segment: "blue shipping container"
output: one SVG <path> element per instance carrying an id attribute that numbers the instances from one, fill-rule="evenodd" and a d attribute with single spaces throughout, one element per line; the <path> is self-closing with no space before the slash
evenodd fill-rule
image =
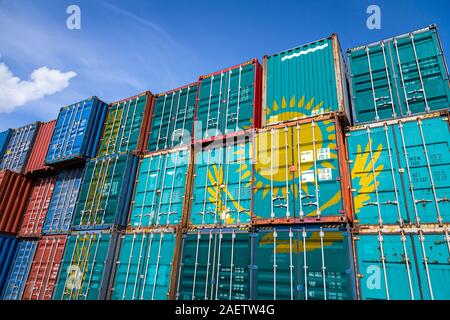
<path id="1" fill-rule="evenodd" d="M 11 129 L 9 129 L 0 133 L 0 160 L 1 160 L 5 151 L 13 130 Z"/>
<path id="2" fill-rule="evenodd" d="M 3 300 L 20 300 L 22 296 L 29 273 L 36 249 L 38 241 L 23 240 L 19 242 L 19 247 L 15 256 L 8 279 L 6 284 L 5 289 L 3 296 Z"/>
<path id="3" fill-rule="evenodd" d="M 75 168 L 73 169 L 67 169 L 59 172 L 50 203 L 42 230 L 42 234 L 66 234 L 70 229 L 78 197 L 84 170 L 84 168 Z"/>
<path id="4" fill-rule="evenodd" d="M 19 242 L 17 238 L 8 236 L 0 235 L 0 249 L 1 247 L 0 254 L 0 297 L 2 297 L 3 293 L 13 260 L 16 253 Z"/>
<path id="5" fill-rule="evenodd" d="M 45 162 L 47 165 L 54 166 L 62 163 L 76 161 L 82 159 L 94 157 L 96 154 L 107 110 L 108 105 L 100 100 L 96 97 L 92 97 L 83 101 L 61 108 L 46 157 Z"/>
<path id="6" fill-rule="evenodd" d="M 16 172 L 21 173 L 25 167 L 33 146 L 35 139 L 39 123 L 33 123 L 13 130 L 11 136 L 7 145 L 0 163 L 0 170 L 8 169 Z"/>

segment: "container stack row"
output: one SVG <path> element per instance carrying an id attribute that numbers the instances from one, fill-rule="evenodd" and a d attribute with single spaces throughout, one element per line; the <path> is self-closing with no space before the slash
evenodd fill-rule
<path id="1" fill-rule="evenodd" d="M 447 174 L 450 164 L 448 114 L 450 95 L 448 74 L 435 26 L 372 44 L 347 50 L 348 71 L 336 35 L 264 57 L 261 66 L 257 58 L 198 78 L 197 82 L 159 94 L 146 92 L 108 105 L 95 97 L 61 108 L 57 121 L 35 124 L 0 133 L 0 295 L 5 299 L 32 299 L 79 300 L 218 299 L 241 300 L 255 299 L 328 300 L 370 299 L 448 299 L 450 247 L 448 205 L 450 183 Z"/>

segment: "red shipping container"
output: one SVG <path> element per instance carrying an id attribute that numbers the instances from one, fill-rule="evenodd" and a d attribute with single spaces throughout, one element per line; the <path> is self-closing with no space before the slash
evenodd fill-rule
<path id="1" fill-rule="evenodd" d="M 44 161 L 48 150 L 53 133 L 56 122 L 56 120 L 54 120 L 46 123 L 42 123 L 38 131 L 35 142 L 33 147 L 25 169 L 25 173 L 47 170 L 51 168 L 44 165 Z"/>
<path id="2" fill-rule="evenodd" d="M 22 300 L 50 300 L 52 297 L 60 266 L 67 238 L 65 235 L 54 235 L 52 236 L 44 236 L 38 243 L 35 255 L 31 267 L 28 279 L 25 285 Z"/>
<path id="3" fill-rule="evenodd" d="M 45 177 L 34 180 L 30 195 L 23 218 L 20 230 L 19 231 L 19 236 L 24 237 L 40 237 L 41 231 L 49 206 L 56 180 L 56 176 L 51 176 L 49 177 Z"/>
<path id="4" fill-rule="evenodd" d="M 16 234 L 19 230 L 24 211 L 32 185 L 30 179 L 26 178 L 24 175 L 18 174 L 8 170 L 0 171 L 0 233 L 5 233 Z"/>

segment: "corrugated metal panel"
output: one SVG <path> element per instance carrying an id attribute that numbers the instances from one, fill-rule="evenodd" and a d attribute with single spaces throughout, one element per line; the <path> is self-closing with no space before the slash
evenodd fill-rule
<path id="1" fill-rule="evenodd" d="M 45 161 L 47 165 L 53 166 L 69 162 L 80 161 L 81 159 L 95 157 L 107 110 L 107 105 L 96 97 L 93 97 L 74 104 L 61 108 L 56 124 Z"/>
<path id="2" fill-rule="evenodd" d="M 75 168 L 73 169 L 68 169 L 60 171 L 55 184 L 53 193 L 42 230 L 42 233 L 47 234 L 66 234 L 70 229 L 78 197 L 82 179 L 84 172 L 84 168 Z"/>
<path id="3" fill-rule="evenodd" d="M 440 41 L 437 32 L 436 26 L 432 25 L 430 27 L 368 45 L 347 50 L 351 73 L 351 83 L 353 99 L 353 109 L 354 123 L 364 123 L 421 113 L 442 109 L 448 109 L 450 105 L 450 87 L 449 78 Z"/>
<path id="4" fill-rule="evenodd" d="M 176 298 L 180 300 L 248 300 L 250 296 L 250 235 L 248 231 L 236 229 L 201 229 L 203 230 L 191 231 L 183 235 L 183 244 L 180 263 Z"/>
<path id="5" fill-rule="evenodd" d="M 14 129 L 8 143 L 4 153 L 3 157 L 0 162 L 0 170 L 9 170 L 17 172 L 22 173 L 27 163 L 30 154 L 34 144 L 36 133 L 38 130 L 40 123 L 34 123 L 17 129 Z"/>
<path id="6" fill-rule="evenodd" d="M 350 194 L 348 186 L 349 176 L 346 159 L 346 150 L 344 144 L 344 137 L 340 123 L 334 114 L 313 119 L 305 119 L 299 122 L 287 124 L 272 129 L 260 130 L 256 137 L 256 155 L 254 191 L 254 222 L 258 224 L 306 222 L 340 222 L 352 219 Z"/>
<path id="7" fill-rule="evenodd" d="M 151 126 L 148 141 L 148 151 L 157 151 L 176 147 L 182 145 L 190 144 L 192 137 L 192 132 L 194 113 L 196 102 L 198 87 L 198 83 L 194 83 L 156 96 L 154 104 L 154 109 L 151 121 Z"/>
<path id="8" fill-rule="evenodd" d="M 8 130 L 1 132 L 0 133 L 0 160 L 1 160 L 8 144 L 8 143 L 13 131 L 12 129 L 8 129 Z"/>
<path id="9" fill-rule="evenodd" d="M 197 152 L 195 156 L 195 166 L 190 213 L 190 224 L 195 225 L 230 225 L 237 226 L 250 223 L 251 217 L 252 188 L 253 176 L 251 157 L 252 142 L 241 138 L 239 142 L 226 142 L 219 144 L 215 143 Z"/>
<path id="10" fill-rule="evenodd" d="M 0 235 L 0 248 L 3 248 L 0 252 L 0 297 L 2 297 L 6 283 L 14 257 L 16 254 L 18 243 L 19 242 L 17 238 L 3 235 Z"/>
<path id="11" fill-rule="evenodd" d="M 18 232 L 32 185 L 29 179 L 22 175 L 7 170 L 5 171 L 0 171 L 0 232 L 13 234 Z"/>
<path id="12" fill-rule="evenodd" d="M 254 260 L 253 299 L 278 300 L 352 300 L 356 296 L 352 263 L 352 255 L 350 237 L 347 231 L 335 228 L 283 227 L 272 227 L 265 229 L 259 229 L 254 240 L 253 250 Z"/>
<path id="13" fill-rule="evenodd" d="M 175 232 L 152 230 L 148 233 L 135 233 L 123 235 L 118 260 L 117 260 L 111 299 L 116 300 L 165 300 L 169 298 L 169 292 L 172 278 L 173 266 L 177 237 Z"/>
<path id="14" fill-rule="evenodd" d="M 173 150 L 156 154 L 150 154 L 141 159 L 135 187 L 131 210 L 128 224 L 133 227 L 146 227 L 162 225 L 173 225 L 182 223 L 185 204 L 186 185 L 188 177 L 188 171 L 190 160 L 190 150 L 187 148 L 177 150 Z"/>
<path id="15" fill-rule="evenodd" d="M 114 154 L 131 152 L 142 153 L 147 146 L 145 142 L 149 124 L 153 98 L 153 95 L 149 92 L 145 92 L 139 95 L 113 103 L 109 107 L 108 114 L 106 118 L 98 152 L 97 157 Z"/>
<path id="16" fill-rule="evenodd" d="M 53 193 L 56 180 L 56 175 L 51 177 L 40 178 L 33 181 L 33 184 L 23 218 L 19 232 L 19 236 L 24 237 L 39 237 L 42 229 Z"/>
<path id="17" fill-rule="evenodd" d="M 358 220 L 363 224 L 401 224 L 414 223 L 419 225 L 423 223 L 450 223 L 450 178 L 448 174 L 450 170 L 450 140 L 448 116 L 440 117 L 437 113 L 424 118 L 412 118 L 381 123 L 369 126 L 352 127 L 348 135 L 348 150 L 352 179 L 354 211 Z"/>
<path id="18" fill-rule="evenodd" d="M 208 75 L 199 77 L 199 85 L 196 109 L 195 111 L 194 140 L 208 141 L 213 140 L 219 136 L 233 134 L 248 129 L 260 127 L 261 119 L 261 93 L 260 89 L 261 73 L 261 67 L 256 58 L 245 63 Z"/>
<path id="19" fill-rule="evenodd" d="M 37 245 L 38 241 L 21 240 L 18 249 L 14 259 L 5 289 L 2 300 L 21 300 L 25 286 L 27 280 Z"/>
<path id="20" fill-rule="evenodd" d="M 350 117 L 350 105 L 347 92 L 347 85 L 346 70 L 337 36 L 334 34 L 329 37 L 269 56 L 264 56 L 263 67 L 264 72 L 263 79 L 263 124 L 269 125 L 330 112 L 338 112 Z"/>
<path id="21" fill-rule="evenodd" d="M 55 290 L 53 297 L 54 300 L 96 300 L 105 298 L 109 287 L 109 282 L 113 260 L 117 243 L 118 235 L 114 234 L 98 232 L 81 232 L 72 234 L 68 237 Z"/>
<path id="22" fill-rule="evenodd" d="M 44 236 L 38 242 L 36 253 L 33 260 L 22 298 L 24 300 L 50 300 L 52 297 L 60 265 L 66 242 L 68 236 L 62 235 L 57 236 Z"/>
<path id="23" fill-rule="evenodd" d="M 361 234 L 354 237 L 356 252 L 356 262 L 358 277 L 360 299 L 367 300 L 413 300 L 450 299 L 450 293 L 448 289 L 450 284 L 450 267 L 449 263 L 450 255 L 450 238 L 447 229 L 433 233 L 424 232 L 420 229 L 403 229 L 401 233 L 386 233 L 380 230 L 375 234 Z"/>
<path id="24" fill-rule="evenodd" d="M 117 156 L 108 156 L 94 159 L 88 162 L 80 191 L 80 195 L 75 214 L 74 221 L 72 225 L 75 230 L 92 229 L 103 229 L 110 228 L 115 225 L 120 226 L 125 226 L 127 222 L 128 213 L 132 195 L 134 182 L 136 175 L 138 159 L 135 155 L 128 154 Z"/>
<path id="25" fill-rule="evenodd" d="M 29 158 L 24 172 L 34 172 L 48 169 L 49 167 L 44 165 L 44 161 L 47 153 L 56 122 L 55 120 L 49 122 L 41 124 L 38 131 L 37 131 L 35 143 L 34 144 Z"/>

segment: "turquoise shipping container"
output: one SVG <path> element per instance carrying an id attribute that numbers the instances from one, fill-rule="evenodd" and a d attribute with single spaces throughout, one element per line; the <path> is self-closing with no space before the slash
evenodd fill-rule
<path id="1" fill-rule="evenodd" d="M 359 291 L 359 298 L 363 300 L 450 300 L 450 240 L 448 228 L 438 228 L 428 230 L 417 228 L 399 228 L 386 233 L 383 229 L 373 230 L 367 233 L 354 234 L 355 258 Z"/>
<path id="2" fill-rule="evenodd" d="M 263 60 L 263 80 L 262 125 L 270 125 L 331 112 L 335 112 L 350 117 L 350 104 L 348 96 L 347 73 L 337 35 L 333 34 L 329 37 L 271 55 L 265 56 Z"/>
<path id="3" fill-rule="evenodd" d="M 193 123 L 198 87 L 198 82 L 157 95 L 155 98 L 148 141 L 147 152 L 153 152 L 168 149 L 190 144 L 192 139 L 192 133 Z"/>
<path id="4" fill-rule="evenodd" d="M 252 149 L 251 136 L 239 136 L 239 140 L 219 141 L 196 151 L 192 188 L 192 195 L 189 208 L 190 216 L 189 221 L 190 225 L 229 226 L 237 226 L 249 224 L 251 220 L 253 174 L 253 167 L 251 155 Z"/>
<path id="5" fill-rule="evenodd" d="M 134 228 L 149 227 L 164 225 L 178 225 L 184 222 L 183 215 L 186 204 L 186 195 L 187 185 L 190 179 L 189 173 L 191 160 L 190 151 L 189 147 L 150 154 L 143 157 L 140 161 L 130 213 L 129 221 L 128 225 Z"/>
<path id="6" fill-rule="evenodd" d="M 227 135 L 238 134 L 245 130 L 260 127 L 261 123 L 261 67 L 256 58 L 245 63 L 210 74 L 199 77 L 199 84 L 194 121 L 194 141 L 208 142 Z"/>
<path id="7" fill-rule="evenodd" d="M 250 261 L 251 251 L 250 247 L 251 241 L 250 233 L 244 229 L 217 228 L 211 229 L 191 230 L 187 232 L 183 236 L 176 295 L 176 299 L 181 300 L 248 300 L 250 296 Z"/>
<path id="8" fill-rule="evenodd" d="M 395 120 L 362 126 L 352 127 L 347 135 L 348 154 L 352 181 L 353 198 L 353 206 L 356 218 L 361 224 L 384 225 L 398 224 L 402 225 L 435 223 L 439 224 L 450 223 L 450 159 L 450 137 L 448 115 L 435 113 L 422 117 L 412 117 L 401 120 Z"/>
<path id="9" fill-rule="evenodd" d="M 354 124 L 370 122 L 408 116 L 416 114 L 450 108 L 450 86 L 448 72 L 436 26 L 431 26 L 381 41 L 347 50 L 349 64 L 351 89 L 353 100 L 353 118 Z"/>
<path id="10" fill-rule="evenodd" d="M 106 299 L 110 282 L 111 272 L 119 235 L 116 233 L 113 234 L 101 231 L 91 231 L 87 232 L 74 232 L 68 237 L 57 281 L 56 280 L 55 291 L 53 297 L 54 300 L 101 300 Z"/>
<path id="11" fill-rule="evenodd" d="M 253 277 L 252 299 L 275 300 L 351 300 L 356 298 L 352 250 L 350 233 L 346 230 L 338 227 L 293 227 L 273 226 L 259 229 L 254 234 L 252 265 Z"/>
<path id="12" fill-rule="evenodd" d="M 108 229 L 125 226 L 127 222 L 128 213 L 131 200 L 138 162 L 138 157 L 131 154 L 125 154 L 123 155 L 107 156 L 90 160 L 87 164 L 80 191 L 72 227 L 75 230 Z"/>
<path id="13" fill-rule="evenodd" d="M 175 265 L 174 260 L 177 247 L 177 236 L 176 229 L 152 229 L 145 232 L 134 233 L 128 233 L 121 236 L 121 243 L 115 268 L 114 281 L 111 290 L 111 300 L 166 300 L 170 298 L 170 289 L 173 284 L 172 277 Z"/>

